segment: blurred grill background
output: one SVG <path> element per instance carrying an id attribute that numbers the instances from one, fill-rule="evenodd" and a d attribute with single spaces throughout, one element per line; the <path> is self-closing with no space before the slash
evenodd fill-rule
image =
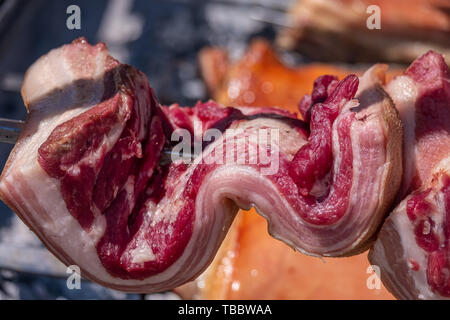
<path id="1" fill-rule="evenodd" d="M 38 58 L 50 50 L 81 36 L 85 37 L 92 43 L 106 41 L 112 55 L 121 61 L 132 65 L 146 73 L 162 104 L 178 101 L 182 105 L 191 105 L 197 101 L 207 99 L 207 92 L 198 72 L 197 55 L 199 50 L 208 45 L 221 46 L 237 57 L 241 54 L 252 37 L 259 36 L 274 39 L 276 28 L 284 23 L 284 13 L 291 0 L 229 0 L 211 1 L 167 0 L 32 0 L 0 0 L 0 117 L 15 119 L 25 119 L 26 113 L 19 93 L 25 70 Z M 170 299 L 178 297 L 171 293 L 160 295 L 130 295 L 110 290 L 89 282 L 82 282 L 82 290 L 68 290 L 66 284 L 66 268 L 51 255 L 34 235 L 14 214 L 7 206 L 0 202 L 0 299 Z M 77 4 L 81 9 L 81 30 L 68 30 L 66 26 L 67 6 Z M 0 144 L 0 169 L 4 164 L 13 146 Z"/>

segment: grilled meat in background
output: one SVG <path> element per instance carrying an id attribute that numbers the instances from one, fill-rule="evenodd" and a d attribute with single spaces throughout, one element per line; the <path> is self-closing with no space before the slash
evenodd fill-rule
<path id="1" fill-rule="evenodd" d="M 409 63 L 429 50 L 434 50 L 446 55 L 447 64 L 450 64 L 450 2 L 445 0 L 302 0 L 297 0 L 289 11 L 287 27 L 279 34 L 277 42 L 282 48 L 290 50 L 295 49 L 313 59 L 329 61 L 356 62 L 373 62 L 386 61 L 402 63 Z M 381 30 L 369 30 L 366 22 L 370 15 L 366 9 L 371 5 L 378 5 L 381 12 Z"/>

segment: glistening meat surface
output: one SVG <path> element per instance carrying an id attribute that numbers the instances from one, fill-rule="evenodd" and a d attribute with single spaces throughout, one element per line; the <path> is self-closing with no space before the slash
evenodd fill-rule
<path id="1" fill-rule="evenodd" d="M 386 89 L 396 104 L 404 124 L 405 140 L 404 160 L 405 170 L 399 199 L 407 196 L 391 214 L 384 225 L 374 246 L 369 255 L 371 262 L 381 267 L 381 276 L 385 284 L 398 298 L 409 299 L 433 299 L 450 298 L 450 129 L 450 71 L 441 55 L 429 52 L 414 62 L 403 75 L 390 82 Z"/>
<path id="2" fill-rule="evenodd" d="M 91 46 L 83 39 L 52 51 L 34 64 L 27 73 L 23 87 L 24 100 L 30 113 L 24 130 L 8 161 L 0 180 L 0 196 L 36 233 L 52 252 L 67 264 L 76 264 L 81 268 L 83 276 L 110 287 L 128 291 L 151 292 L 173 288 L 192 279 L 205 269 L 214 256 L 238 208 L 254 206 L 269 222 L 269 230 L 272 235 L 304 253 L 321 256 L 340 256 L 358 253 L 369 245 L 400 185 L 402 128 L 391 100 L 382 87 L 383 66 L 375 66 L 361 78 L 350 76 L 341 81 L 331 77 L 319 78 L 310 97 L 304 97 L 301 110 L 308 114 L 309 122 L 298 120 L 294 115 L 275 109 L 226 108 L 212 101 L 187 108 L 177 106 L 163 107 L 158 104 L 145 76 L 140 72 L 109 57 L 104 45 Z M 177 148 L 178 144 L 170 138 L 188 133 L 193 159 L 186 163 L 181 159 L 168 163 L 162 161 L 163 148 Z"/>

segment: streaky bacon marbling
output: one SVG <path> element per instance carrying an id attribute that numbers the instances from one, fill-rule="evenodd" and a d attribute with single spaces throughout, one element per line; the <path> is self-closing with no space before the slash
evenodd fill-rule
<path id="1" fill-rule="evenodd" d="M 269 222 L 269 233 L 301 252 L 318 256 L 343 256 L 361 252 L 369 246 L 393 199 L 400 184 L 402 127 L 392 101 L 381 86 L 382 65 L 373 67 L 362 77 L 349 76 L 321 95 L 323 102 L 310 105 L 311 122 L 305 122 L 286 112 L 274 109 L 227 108 L 212 101 L 198 104 L 191 109 L 176 106 L 164 107 L 159 105 L 143 73 L 112 59 L 103 44 L 91 46 L 83 38 L 41 57 L 27 72 L 22 92 L 29 114 L 27 122 L 0 178 L 0 196 L 30 227 L 53 253 L 65 263 L 79 265 L 83 276 L 109 287 L 133 292 L 154 292 L 173 288 L 194 278 L 203 271 L 212 260 L 238 209 L 256 207 Z M 201 135 L 214 127 L 224 135 L 203 147 L 202 153 L 187 164 L 180 160 L 165 165 L 160 162 L 162 150 L 174 146 L 169 134 L 180 127 Z M 274 163 L 264 163 L 259 157 L 255 163 L 217 162 L 217 156 L 223 148 L 235 155 L 261 153 L 276 155 L 277 171 L 266 175 L 262 172 Z M 257 142 L 260 129 L 277 131 L 280 137 L 267 145 Z M 301 176 L 308 177 L 306 185 Z"/>
<path id="2" fill-rule="evenodd" d="M 384 224 L 373 248 L 369 254 L 371 262 L 381 267 L 381 276 L 384 283 L 396 297 L 404 299 L 437 299 L 450 298 L 450 180 L 450 72 L 442 55 L 430 51 L 415 61 L 404 73 L 391 81 L 386 88 L 395 103 L 404 124 L 404 175 L 401 189 L 398 198 L 402 201 L 394 210 Z"/>

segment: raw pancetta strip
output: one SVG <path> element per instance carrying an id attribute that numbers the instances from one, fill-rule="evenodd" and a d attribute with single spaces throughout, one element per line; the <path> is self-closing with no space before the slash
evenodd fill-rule
<path id="1" fill-rule="evenodd" d="M 414 62 L 403 75 L 396 78 L 390 82 L 386 89 L 396 104 L 404 124 L 405 140 L 404 158 L 405 170 L 400 197 L 409 194 L 391 214 L 384 225 L 374 246 L 369 255 L 371 262 L 381 267 L 381 279 L 397 298 L 408 299 L 431 299 L 450 298 L 450 248 L 449 244 L 450 234 L 450 72 L 442 56 L 433 52 L 429 52 Z"/>
<path id="2" fill-rule="evenodd" d="M 332 77 L 333 87 L 319 79 L 310 99 L 305 98 L 302 108 L 310 115 L 310 123 L 303 122 L 291 114 L 276 109 L 226 108 L 214 102 L 200 103 L 193 108 L 163 107 L 158 104 L 144 74 L 109 57 L 104 45 L 91 46 L 82 39 L 51 52 L 37 61 L 26 74 L 22 95 L 30 113 L 24 130 L 8 161 L 0 180 L 0 196 L 36 233 L 51 251 L 65 263 L 78 265 L 85 277 L 116 289 L 138 292 L 153 292 L 173 288 L 192 279 L 205 269 L 214 256 L 238 208 L 256 207 L 269 222 L 269 231 L 274 237 L 307 254 L 322 256 L 339 256 L 357 253 L 368 246 L 400 185 L 402 128 L 391 100 L 380 85 L 384 67 L 376 65 L 360 79 L 351 75 L 340 82 Z M 194 161 L 176 160 L 168 164 L 160 161 L 163 148 L 177 150 L 179 138 L 187 133 Z M 200 154 L 195 150 L 200 143 Z"/>

